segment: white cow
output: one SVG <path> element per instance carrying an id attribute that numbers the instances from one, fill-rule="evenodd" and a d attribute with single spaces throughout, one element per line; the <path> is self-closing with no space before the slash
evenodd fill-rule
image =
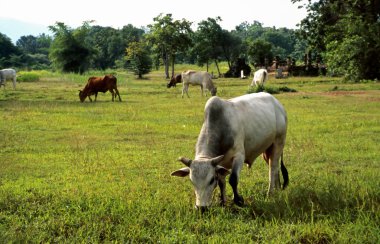
<path id="1" fill-rule="evenodd" d="M 13 83 L 13 88 L 16 89 L 16 71 L 13 69 L 3 69 L 1 70 L 0 71 L 0 87 L 2 84 L 5 88 L 5 84 L 6 80 L 12 79 Z"/>
<path id="2" fill-rule="evenodd" d="M 189 98 L 188 91 L 189 84 L 194 85 L 200 85 L 201 91 L 201 97 L 204 93 L 203 89 L 206 88 L 210 91 L 212 96 L 216 96 L 217 89 L 214 85 L 212 81 L 212 75 L 205 71 L 197 71 L 189 70 L 185 72 L 182 72 L 181 76 L 183 85 L 182 92 L 182 99 L 185 91 L 187 95 Z"/>
<path id="3" fill-rule="evenodd" d="M 218 184 L 220 188 L 222 206 L 226 202 L 225 189 L 225 177 L 230 173 L 229 182 L 233 190 L 235 204 L 240 206 L 244 204 L 243 198 L 239 195 L 237 187 L 240 173 L 244 163 L 250 166 L 261 153 L 269 166 L 269 184 L 268 195 L 280 187 L 280 167 L 284 179 L 283 188 L 288 185 L 288 173 L 283 163 L 282 155 L 286 137 L 287 125 L 287 116 L 285 110 L 278 100 L 268 93 L 256 93 L 241 96 L 228 100 L 224 100 L 217 97 L 210 98 L 205 105 L 204 122 L 198 138 L 194 160 L 183 158 L 178 159 L 187 166 L 171 173 L 172 176 L 183 177 L 189 175 L 195 191 L 196 199 L 196 207 L 203 211 L 211 204 L 213 192 Z"/>
<path id="4" fill-rule="evenodd" d="M 266 69 L 259 69 L 254 73 L 254 77 L 252 81 L 251 86 L 256 85 L 254 86 L 259 86 L 263 87 L 265 82 L 266 82 L 268 78 L 268 74 Z"/>

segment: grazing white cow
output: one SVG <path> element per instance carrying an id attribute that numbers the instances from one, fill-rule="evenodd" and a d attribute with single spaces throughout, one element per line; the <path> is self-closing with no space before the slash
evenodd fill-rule
<path id="1" fill-rule="evenodd" d="M 12 79 L 13 83 L 13 88 L 16 89 L 16 71 L 13 69 L 4 69 L 0 70 L 0 87 L 2 84 L 5 88 L 5 84 L 6 80 L 8 80 Z"/>
<path id="2" fill-rule="evenodd" d="M 187 95 L 189 98 L 188 91 L 189 84 L 194 85 L 200 85 L 201 91 L 201 97 L 204 93 L 203 89 L 206 88 L 210 91 L 211 95 L 214 96 L 216 95 L 217 89 L 214 85 L 212 81 L 212 75 L 205 71 L 197 71 L 189 70 L 185 72 L 182 72 L 181 76 L 183 85 L 182 94 L 182 99 L 185 91 Z"/>
<path id="3" fill-rule="evenodd" d="M 268 77 L 268 73 L 266 69 L 259 69 L 254 73 L 254 77 L 251 84 L 252 87 L 255 83 L 255 86 L 261 86 L 263 87 L 265 82 L 267 81 Z"/>
<path id="4" fill-rule="evenodd" d="M 210 98 L 205 105 L 204 122 L 198 138 L 194 161 L 183 157 L 178 160 L 187 166 L 171 173 L 171 175 L 181 177 L 189 175 L 195 191 L 196 199 L 196 207 L 203 211 L 211 204 L 214 189 L 219 185 L 221 193 L 221 204 L 224 205 L 226 201 L 225 190 L 226 186 L 225 177 L 231 172 L 229 182 L 233 190 L 235 204 L 242 206 L 244 202 L 243 197 L 239 195 L 237 187 L 240 173 L 244 163 L 250 166 L 261 153 L 269 166 L 269 184 L 268 195 L 280 187 L 280 167 L 284 179 L 283 188 L 288 185 L 288 173 L 283 163 L 283 150 L 285 143 L 287 127 L 287 116 L 285 110 L 278 100 L 268 93 L 257 93 L 240 96 L 229 100 L 224 100 L 217 97 Z"/>

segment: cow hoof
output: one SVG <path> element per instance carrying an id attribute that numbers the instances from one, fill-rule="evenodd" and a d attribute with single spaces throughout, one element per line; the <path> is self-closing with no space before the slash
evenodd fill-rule
<path id="1" fill-rule="evenodd" d="M 243 197 L 239 196 L 235 197 L 234 198 L 234 202 L 237 206 L 241 207 L 244 206 L 244 201 Z"/>

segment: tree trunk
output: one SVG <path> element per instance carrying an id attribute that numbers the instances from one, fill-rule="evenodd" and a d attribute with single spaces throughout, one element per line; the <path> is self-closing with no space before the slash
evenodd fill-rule
<path id="1" fill-rule="evenodd" d="M 169 79 L 169 64 L 168 55 L 166 51 L 166 50 L 163 49 L 163 54 L 162 52 L 163 57 L 161 58 L 163 58 L 163 62 L 165 67 L 165 73 L 166 79 Z"/>
<path id="2" fill-rule="evenodd" d="M 175 74 L 174 70 L 175 64 L 175 55 L 172 55 L 171 61 L 172 69 L 172 73 L 171 77 L 174 77 L 174 72 Z"/>
<path id="3" fill-rule="evenodd" d="M 219 68 L 217 60 L 216 59 L 214 60 L 217 68 L 218 73 L 218 77 L 221 77 L 220 69 Z"/>

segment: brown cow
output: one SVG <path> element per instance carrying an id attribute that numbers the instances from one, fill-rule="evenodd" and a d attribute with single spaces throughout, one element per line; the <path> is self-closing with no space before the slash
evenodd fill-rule
<path id="1" fill-rule="evenodd" d="M 83 90 L 79 90 L 79 97 L 81 102 L 82 102 L 86 101 L 85 100 L 87 96 L 92 103 L 92 100 L 90 96 L 95 94 L 95 100 L 96 102 L 98 92 L 102 92 L 104 93 L 108 91 L 112 92 L 112 101 L 114 101 L 114 97 L 119 96 L 119 101 L 121 101 L 121 98 L 119 92 L 117 88 L 117 80 L 115 76 L 111 75 L 106 75 L 103 77 L 91 77 L 89 78 L 87 83 Z"/>
<path id="2" fill-rule="evenodd" d="M 181 83 L 182 81 L 182 79 L 181 74 L 177 74 L 177 75 L 172 77 L 170 81 L 168 82 L 167 87 L 168 88 L 172 87 L 173 85 L 175 88 L 177 83 Z"/>

